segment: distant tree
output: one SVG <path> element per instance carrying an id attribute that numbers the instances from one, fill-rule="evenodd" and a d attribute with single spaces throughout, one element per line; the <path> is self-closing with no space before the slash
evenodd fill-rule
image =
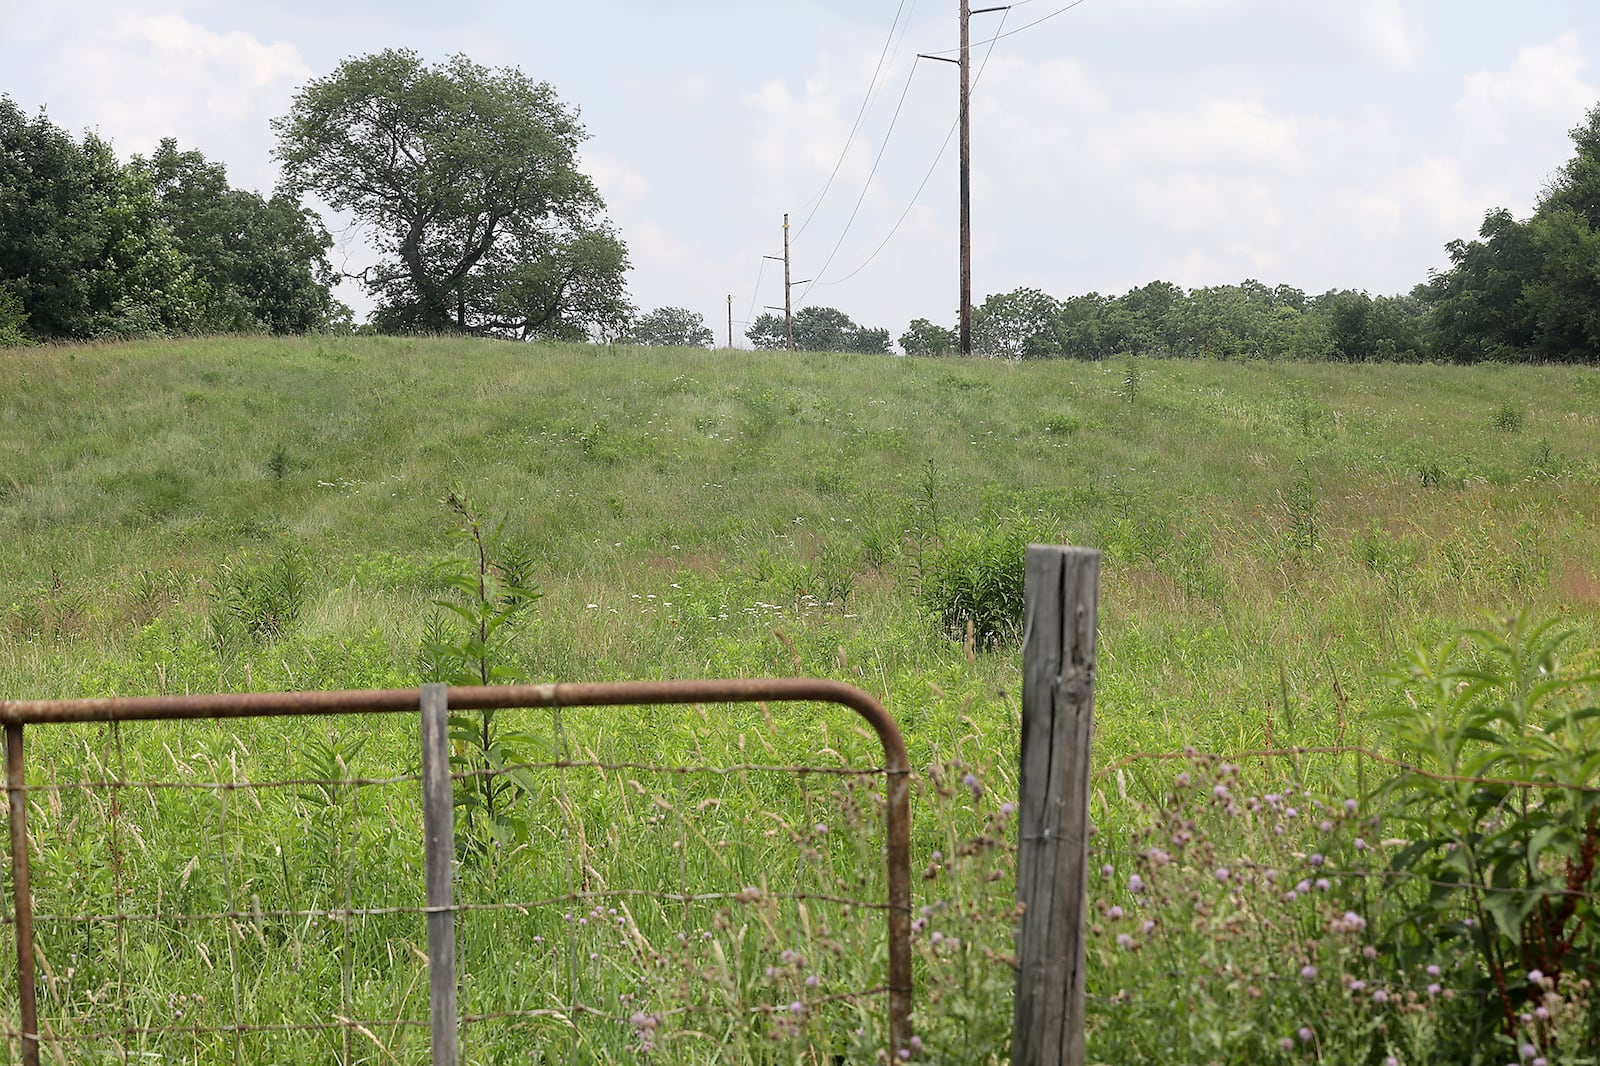
<path id="1" fill-rule="evenodd" d="M 1021 359 L 1046 357 L 1061 354 L 1051 326 L 1061 306 L 1058 301 L 1037 289 L 1020 288 L 1009 293 L 989 295 L 973 312 L 973 345 L 975 353 L 998 358 Z"/>
<path id="2" fill-rule="evenodd" d="M 682 308 L 661 307 L 639 318 L 622 334 L 621 340 L 626 343 L 648 346 L 709 347 L 714 346 L 714 336 L 701 315 Z"/>
<path id="3" fill-rule="evenodd" d="M 120 165 L 110 147 L 91 134 L 79 144 L 41 114 L 30 120 L 8 97 L 0 96 L 0 285 L 21 304 L 21 315 L 10 314 L 16 329 L 40 339 L 76 339 L 187 332 L 196 327 L 202 289 L 162 219 L 150 182 L 139 170 Z"/>
<path id="4" fill-rule="evenodd" d="M 207 161 L 199 151 L 179 151 L 175 140 L 167 137 L 149 159 L 135 157 L 131 165 L 149 179 L 164 220 L 197 277 L 206 285 L 200 310 L 200 329 L 213 332 L 247 332 L 298 333 L 328 328 L 337 319 L 348 318 L 349 310 L 333 300 L 330 289 L 337 278 L 325 254 L 333 243 L 318 217 L 284 192 L 267 199 L 254 192 L 229 187 L 224 165 Z"/>
<path id="5" fill-rule="evenodd" d="M 1540 271 L 1540 250 L 1530 226 L 1517 220 L 1504 208 L 1488 211 L 1478 234 L 1482 240 L 1449 242 L 1445 247 L 1452 264 L 1450 270 L 1432 275 L 1422 294 L 1429 307 L 1429 319 L 1435 357 L 1460 362 L 1518 358 L 1532 349 L 1539 327 L 1532 310 L 1523 300 L 1524 290 Z"/>
<path id="6" fill-rule="evenodd" d="M 765 312 L 752 321 L 744 334 L 750 341 L 757 350 L 786 350 L 788 346 L 784 318 L 769 312 Z"/>
<path id="7" fill-rule="evenodd" d="M 1450 269 L 1433 275 L 1417 294 L 1427 308 L 1427 332 L 1435 357 L 1464 362 L 1488 359 L 1600 362 L 1600 216 L 1600 106 L 1571 132 L 1576 154 L 1556 173 L 1529 220 L 1517 220 L 1504 208 L 1487 212 L 1477 240 L 1449 242 Z"/>
<path id="8" fill-rule="evenodd" d="M 1139 353 L 1141 346 L 1137 320 L 1119 299 L 1107 299 L 1096 292 L 1070 298 L 1061 303 L 1051 325 L 1059 353 L 1067 357 L 1096 360 L 1117 354 Z"/>
<path id="9" fill-rule="evenodd" d="M 881 328 L 870 328 L 857 325 L 846 313 L 831 307 L 811 306 L 794 313 L 792 326 L 795 350 L 806 351 L 856 352 L 867 354 L 888 354 L 890 342 L 889 330 Z M 787 336 L 783 318 L 772 313 L 764 313 L 751 323 L 745 334 L 757 349 L 782 350 L 787 348 Z"/>
<path id="10" fill-rule="evenodd" d="M 1134 336 L 1133 350 L 1135 354 L 1176 354 L 1177 342 L 1171 320 L 1172 310 L 1186 299 L 1186 293 L 1181 287 L 1165 281 L 1153 281 L 1141 287 L 1131 290 L 1120 299 L 1121 307 L 1132 317 Z"/>
<path id="11" fill-rule="evenodd" d="M 578 169 L 576 151 L 585 131 L 547 83 L 536 83 L 514 68 L 487 69 L 460 55 L 431 68 L 410 50 L 390 50 L 346 60 L 328 77 L 312 80 L 295 95 L 290 114 L 273 122 L 279 141 L 276 151 L 293 192 L 312 191 L 371 226 L 384 261 L 364 278 L 380 305 L 374 321 L 387 329 L 521 337 L 577 337 L 593 330 L 615 335 L 632 314 L 624 291 L 627 251 L 603 216 L 604 205 L 591 180 Z"/>
<path id="12" fill-rule="evenodd" d="M 911 322 L 907 331 L 901 335 L 898 342 L 903 351 L 909 356 L 946 356 L 955 354 L 959 341 L 955 330 L 936 325 L 919 317 Z"/>

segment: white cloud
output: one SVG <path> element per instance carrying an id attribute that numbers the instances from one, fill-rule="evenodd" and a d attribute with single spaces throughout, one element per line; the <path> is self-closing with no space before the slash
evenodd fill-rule
<path id="1" fill-rule="evenodd" d="M 110 14 L 77 22 L 75 35 L 61 47 L 45 78 L 53 117 L 70 125 L 73 119 L 104 131 L 122 155 L 151 152 L 165 136 L 177 136 L 181 145 L 229 163 L 231 180 L 238 185 L 269 190 L 277 175 L 268 155 L 272 142 L 268 119 L 287 112 L 292 91 L 312 75 L 294 44 L 264 43 L 245 31 L 214 32 L 174 12 Z"/>
<path id="2" fill-rule="evenodd" d="M 1395 70 L 1407 70 L 1415 67 L 1425 51 L 1427 38 L 1420 18 L 1408 12 L 1405 0 L 1360 0 L 1352 5 L 1355 22 L 1363 46 L 1386 65 Z"/>
<path id="3" fill-rule="evenodd" d="M 1570 31 L 1552 41 L 1520 49 L 1515 60 L 1505 69 L 1480 71 L 1466 76 L 1455 110 L 1469 148 L 1480 151 L 1497 148 L 1525 135 L 1530 126 L 1541 127 L 1558 126 L 1563 132 L 1577 121 L 1600 92 L 1582 76 L 1589 64 L 1578 35 Z"/>

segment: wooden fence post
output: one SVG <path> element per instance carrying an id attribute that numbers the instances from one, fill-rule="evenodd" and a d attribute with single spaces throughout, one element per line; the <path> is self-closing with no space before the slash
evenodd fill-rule
<path id="1" fill-rule="evenodd" d="M 1085 946 L 1087 899 L 1088 825 L 1100 551 L 1090 549 L 1029 545 L 1026 560 L 1019 838 L 1017 891 L 1022 910 L 1017 937 L 1018 962 L 1012 1055 L 1014 1066 L 1083 1066 L 1085 1059 Z"/>
<path id="2" fill-rule="evenodd" d="M 459 1059 L 453 881 L 454 853 L 453 817 L 454 799 L 449 757 L 447 686 L 443 684 L 422 685 L 420 696 L 427 929 L 433 1066 L 458 1066 Z"/>

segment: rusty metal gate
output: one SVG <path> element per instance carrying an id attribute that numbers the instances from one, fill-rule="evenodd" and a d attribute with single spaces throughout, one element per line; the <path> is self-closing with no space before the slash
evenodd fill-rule
<path id="1" fill-rule="evenodd" d="M 871 726 L 884 752 L 885 806 L 886 923 L 888 966 L 887 997 L 891 1058 L 910 1046 L 911 969 L 909 762 L 897 724 L 875 698 L 853 686 L 825 679 L 787 678 L 459 687 L 428 685 L 418 689 L 11 701 L 0 700 L 0 723 L 5 724 L 7 787 L 10 817 L 12 917 L 17 947 L 17 989 L 23 1062 L 34 1066 L 50 1036 L 41 1037 L 38 1014 L 33 899 L 29 874 L 28 786 L 24 753 L 24 728 L 72 723 L 215 720 L 370 713 L 418 713 L 421 718 L 423 806 L 427 892 L 426 916 L 433 1062 L 453 1066 L 458 1060 L 457 982 L 454 935 L 457 913 L 452 887 L 454 857 L 453 802 L 446 711 L 716 703 L 812 702 L 837 704 L 855 711 Z M 101 785 L 126 787 L 126 782 L 100 781 Z"/>

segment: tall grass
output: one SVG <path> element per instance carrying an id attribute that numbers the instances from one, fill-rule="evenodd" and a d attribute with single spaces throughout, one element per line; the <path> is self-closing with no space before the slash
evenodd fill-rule
<path id="1" fill-rule="evenodd" d="M 1014 801 L 1019 685 L 1011 559 L 1028 540 L 1070 541 L 1105 551 L 1096 762 L 1154 749 L 1220 751 L 1372 740 L 1369 719 L 1391 697 L 1378 675 L 1419 638 L 1430 642 L 1490 611 L 1562 615 L 1592 645 L 1600 600 L 1600 378 L 1584 369 L 1140 362 L 1134 392 L 1125 366 L 529 346 L 438 340 L 323 338 L 299 340 L 226 339 L 22 350 L 0 360 L 0 696 L 23 697 L 417 685 L 427 673 L 418 655 L 460 552 L 445 495 L 464 493 L 517 545 L 519 576 L 544 594 L 507 651 L 515 671 L 536 681 L 808 673 L 840 677 L 881 697 L 901 723 L 925 783 L 916 818 L 923 915 L 918 1023 L 933 1057 L 1002 1052 L 1010 878 L 1001 804 Z M 630 919 L 661 965 L 628 929 L 585 969 L 560 915 L 483 912 L 463 919 L 466 1010 L 481 1014 L 580 999 L 610 1017 L 475 1022 L 469 1047 L 564 1049 L 555 1061 L 620 1061 L 653 1041 L 669 1059 L 785 1056 L 806 1044 L 857 1053 L 879 1036 L 872 1011 L 791 1032 L 759 1009 L 809 976 L 781 958 L 802 919 L 762 898 L 688 914 L 635 910 Z M 225 833 L 214 792 L 160 794 L 125 817 L 126 886 L 194 910 L 288 910 L 419 893 L 411 801 L 394 787 L 230 802 Z M 732 884 L 816 850 L 810 806 L 848 798 L 709 778 L 687 797 L 677 776 L 627 779 L 552 777 L 528 812 L 540 855 L 492 889 L 529 899 L 566 894 L 572 857 L 599 839 L 620 864 L 605 880 Z M 416 1016 L 418 922 L 370 920 L 333 929 L 284 920 L 165 931 L 148 957 L 124 954 L 130 987 L 109 999 L 103 941 L 92 980 L 80 962 L 60 1001 L 93 1016 L 113 1001 L 141 1025 L 199 1008 L 226 1022 L 236 1000 L 262 1015 L 295 1010 L 295 987 L 321 989 L 320 1005 Z M 309 777 L 307 760 L 372 778 L 408 773 L 416 764 L 410 727 L 381 719 L 302 731 L 279 724 L 128 730 L 122 755 L 159 778 Z M 690 765 L 832 758 L 875 764 L 847 714 L 774 708 L 772 718 L 655 710 L 635 729 L 624 712 L 584 716 L 571 727 L 598 760 Z M 41 892 L 61 884 L 105 894 L 59 902 L 73 914 L 115 904 L 104 836 L 84 832 L 103 794 L 55 810 L 41 797 Z M 30 757 L 42 779 L 73 780 L 114 750 L 106 735 L 33 730 Z M 393 1025 L 368 1037 L 344 1029 L 306 1056 L 408 1061 L 416 1035 Z M 844 980 L 871 983 L 878 926 L 857 914 Z M 680 867 L 665 811 L 696 821 L 714 849 Z M 1103 789 L 1095 819 L 1105 833 L 1131 830 L 1145 814 Z M 877 876 L 869 829 L 827 876 Z M 684 931 L 709 931 L 727 959 L 660 949 Z M 717 857 L 718 819 L 741 832 L 732 869 Z M 235 993 L 229 949 L 257 979 Z M 1091 1010 L 1095 1033 L 1113 1034 L 1118 1014 Z M 651 984 L 658 969 L 710 979 Z M 549 958 L 530 953 L 534 935 L 563 947 Z M 201 1060 L 232 1058 L 226 1039 Z"/>

